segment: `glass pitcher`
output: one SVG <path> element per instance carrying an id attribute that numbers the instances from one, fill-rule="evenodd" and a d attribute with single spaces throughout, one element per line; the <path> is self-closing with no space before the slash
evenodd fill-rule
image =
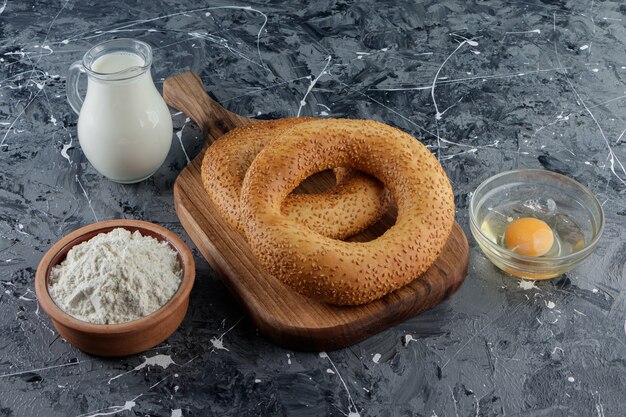
<path id="1" fill-rule="evenodd" d="M 170 149 L 173 134 L 172 121 L 168 108 L 155 86 L 151 76 L 152 50 L 147 43 L 132 39 L 116 39 L 101 43 L 91 48 L 81 59 L 70 66 L 67 81 L 67 98 L 74 111 L 79 114 L 78 127 L 79 142 L 86 157 L 96 170 L 113 181 L 124 183 L 135 183 L 150 177 L 163 163 Z M 84 102 L 78 91 L 78 80 L 81 73 L 88 74 L 87 92 Z"/>

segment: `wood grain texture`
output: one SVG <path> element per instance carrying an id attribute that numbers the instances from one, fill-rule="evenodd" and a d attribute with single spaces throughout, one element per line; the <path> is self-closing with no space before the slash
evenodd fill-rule
<path id="1" fill-rule="evenodd" d="M 374 302 L 362 306 L 340 307 L 318 302 L 299 295 L 265 272 L 257 262 L 243 236 L 227 225 L 205 193 L 200 176 L 203 152 L 181 172 L 174 186 L 175 205 L 180 221 L 207 261 L 218 273 L 262 333 L 277 344 L 292 349 L 314 351 L 331 350 L 351 345 L 434 306 L 453 294 L 464 281 L 468 264 L 468 243 L 462 230 L 456 222 L 442 254 L 428 271 L 408 285 Z M 205 135 L 209 144 L 223 134 L 225 130 L 252 121 L 227 111 L 209 97 L 195 74 L 186 73 L 165 80 L 164 95 L 169 105 L 184 111 L 206 130 Z M 350 240 L 365 241 L 373 239 L 394 224 L 394 211 L 390 210 L 376 225 Z M 333 181 L 323 176 L 317 176 L 304 184 L 303 188 L 312 193 L 326 187 Z"/>

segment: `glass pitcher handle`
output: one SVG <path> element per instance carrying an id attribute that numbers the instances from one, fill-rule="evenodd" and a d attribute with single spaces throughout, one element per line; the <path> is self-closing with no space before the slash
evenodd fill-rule
<path id="1" fill-rule="evenodd" d="M 83 66 L 81 61 L 76 61 L 70 66 L 66 82 L 66 93 L 67 99 L 70 105 L 75 112 L 79 114 L 83 103 L 83 99 L 80 95 L 78 88 L 78 83 L 80 75 L 84 71 Z"/>

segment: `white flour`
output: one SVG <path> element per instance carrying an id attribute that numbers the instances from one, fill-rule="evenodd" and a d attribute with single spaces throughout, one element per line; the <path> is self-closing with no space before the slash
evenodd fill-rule
<path id="1" fill-rule="evenodd" d="M 150 314 L 164 305 L 177 291 L 181 281 L 182 269 L 175 252 L 165 243 L 148 236 L 143 236 L 137 231 L 132 233 L 121 227 L 110 232 L 100 234 L 91 239 L 76 246 L 69 251 L 65 260 L 51 269 L 49 293 L 57 305 L 67 313 L 83 321 L 101 324 L 113 324 L 131 321 Z"/>

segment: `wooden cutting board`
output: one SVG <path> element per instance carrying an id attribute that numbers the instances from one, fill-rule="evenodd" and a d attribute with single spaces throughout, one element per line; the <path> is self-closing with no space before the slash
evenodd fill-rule
<path id="1" fill-rule="evenodd" d="M 428 271 L 408 285 L 370 304 L 352 307 L 340 307 L 318 302 L 299 295 L 265 272 L 257 262 L 243 236 L 230 227 L 221 217 L 203 189 L 200 175 L 203 151 L 179 175 L 174 186 L 175 207 L 181 223 L 200 251 L 240 303 L 261 332 L 278 345 L 297 350 L 318 351 L 335 349 L 348 346 L 369 337 L 436 305 L 454 293 L 464 280 L 468 265 L 468 246 L 466 236 L 456 222 L 442 254 Z M 257 122 L 228 111 L 208 96 L 200 79 L 195 73 L 184 73 L 165 80 L 163 90 L 165 101 L 171 106 L 186 113 L 204 131 L 207 146 L 234 127 Z M 350 240 L 358 241 L 369 240 L 381 234 L 395 222 L 392 209 L 383 219 L 362 234 Z M 327 188 L 334 183 L 332 176 L 316 175 L 301 186 L 305 191 L 312 192 Z"/>

